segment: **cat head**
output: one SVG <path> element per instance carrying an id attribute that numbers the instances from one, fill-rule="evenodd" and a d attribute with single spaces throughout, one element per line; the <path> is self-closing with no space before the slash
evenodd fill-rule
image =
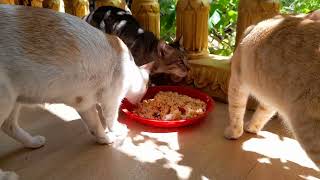
<path id="1" fill-rule="evenodd" d="M 162 73 L 166 73 L 170 74 L 175 77 L 183 78 L 183 77 L 187 76 L 188 69 L 187 58 L 186 54 L 181 50 L 177 48 L 175 48 L 167 44 L 162 40 L 160 40 L 157 46 L 156 59 L 154 62 L 154 67 L 151 73 L 151 74 Z"/>
<path id="2" fill-rule="evenodd" d="M 125 43 L 126 42 L 132 53 L 135 59 L 136 64 L 139 66 L 150 63 L 154 62 L 153 67 L 151 71 L 151 75 L 156 74 L 163 73 L 168 74 L 179 77 L 186 77 L 188 70 L 187 57 L 185 53 L 181 50 L 173 47 L 169 45 L 164 41 L 159 39 L 151 32 L 147 31 L 143 31 L 143 32 L 139 34 L 132 39 L 132 37 L 123 37 Z"/>
<path id="3" fill-rule="evenodd" d="M 132 74 L 130 78 L 135 78 L 130 80 L 131 84 L 132 83 L 126 95 L 126 97 L 129 101 L 130 103 L 135 104 L 139 103 L 141 101 L 145 94 L 147 90 L 149 82 L 149 75 L 154 65 L 154 63 L 149 63 L 139 67 L 139 70 L 136 77 L 135 74 Z"/>

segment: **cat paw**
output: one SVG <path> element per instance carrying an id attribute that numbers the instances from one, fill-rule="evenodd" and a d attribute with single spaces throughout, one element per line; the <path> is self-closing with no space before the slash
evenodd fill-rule
<path id="1" fill-rule="evenodd" d="M 96 142 L 100 144 L 111 144 L 115 142 L 116 140 L 121 139 L 126 137 L 127 133 L 123 133 L 121 134 L 119 133 L 117 134 L 113 132 L 107 132 L 105 136 L 106 137 L 96 137 Z"/>
<path id="2" fill-rule="evenodd" d="M 96 138 L 96 142 L 99 144 L 105 145 L 106 144 L 112 144 L 116 139 L 116 135 L 115 137 L 114 133 L 110 132 L 107 132 L 105 136 L 106 137 L 94 137 Z"/>
<path id="3" fill-rule="evenodd" d="M 46 138 L 42 136 L 33 136 L 30 142 L 26 143 L 25 146 L 25 147 L 30 148 L 38 148 L 42 147 L 45 143 L 46 142 Z"/>
<path id="4" fill-rule="evenodd" d="M 243 133 L 243 129 L 239 127 L 235 126 L 229 126 L 225 129 L 224 134 L 225 138 L 230 139 L 238 139 Z"/>
<path id="5" fill-rule="evenodd" d="M 127 126 L 119 123 L 118 123 L 114 125 L 113 128 L 108 129 L 111 131 L 106 132 L 105 137 L 94 137 L 96 138 L 96 142 L 100 144 L 111 144 L 115 142 L 115 141 L 119 139 L 123 139 L 127 136 L 128 132 Z"/>
<path id="6" fill-rule="evenodd" d="M 250 122 L 246 122 L 244 128 L 245 131 L 249 133 L 257 134 L 261 129 L 258 125 L 253 124 L 249 121 Z"/>
<path id="7" fill-rule="evenodd" d="M 118 137 L 121 136 L 125 136 L 127 135 L 129 130 L 128 129 L 126 125 L 118 123 L 117 123 L 111 128 L 110 129 L 110 130 L 113 134 L 114 132 L 114 135 Z"/>

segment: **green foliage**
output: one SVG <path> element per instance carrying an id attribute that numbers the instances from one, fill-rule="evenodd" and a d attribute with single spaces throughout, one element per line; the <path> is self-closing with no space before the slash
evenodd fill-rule
<path id="1" fill-rule="evenodd" d="M 160 29 L 160 34 L 161 38 L 167 41 L 171 42 L 175 39 L 176 23 L 176 4 L 177 0 L 161 0 L 159 1 L 160 7 L 160 18 L 161 16 L 160 24 L 161 22 Z"/>
<path id="2" fill-rule="evenodd" d="M 316 9 L 320 9 L 320 1 L 318 0 L 306 0 L 308 1 L 300 0 L 281 0 L 282 5 L 281 12 L 282 13 L 307 13 L 311 11 Z"/>
<path id="3" fill-rule="evenodd" d="M 231 55 L 234 50 L 235 44 L 237 14 L 237 6 L 239 0 L 213 0 L 210 4 L 210 9 L 208 22 L 209 30 L 208 28 L 209 36 L 209 51 L 214 54 L 221 55 Z M 176 4 L 177 0 L 159 0 L 161 17 L 161 38 L 169 42 L 173 41 L 175 37 L 176 25 L 175 19 L 176 15 Z M 281 0 L 281 13 L 307 13 L 315 9 L 320 9 L 320 0 Z"/>
<path id="4" fill-rule="evenodd" d="M 238 0 L 216 0 L 210 4 L 209 21 L 208 19 L 209 31 L 209 49 L 210 53 L 222 55 L 230 55 L 233 51 L 235 43 L 236 28 L 237 14 L 237 10 Z"/>

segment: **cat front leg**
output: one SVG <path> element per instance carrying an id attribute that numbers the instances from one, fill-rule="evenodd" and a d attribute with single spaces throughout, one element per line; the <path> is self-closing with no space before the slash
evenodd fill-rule
<path id="1" fill-rule="evenodd" d="M 128 131 L 127 126 L 123 124 L 119 123 L 118 119 L 118 115 L 119 111 L 118 111 L 120 104 L 120 102 L 118 106 L 117 104 L 119 103 L 105 106 L 101 106 L 102 108 L 102 113 L 108 127 L 109 131 L 107 134 L 111 137 L 115 138 L 119 137 L 123 137 L 127 135 Z"/>
<path id="2" fill-rule="evenodd" d="M 255 112 L 250 121 L 246 122 L 244 128 L 246 132 L 253 133 L 255 134 L 259 132 L 272 117 L 273 116 L 275 115 L 276 111 L 272 106 L 270 106 L 263 104 L 259 103 L 259 104 Z"/>
<path id="3" fill-rule="evenodd" d="M 25 147 L 30 148 L 37 148 L 42 147 L 45 143 L 46 140 L 45 137 L 37 135 L 38 136 L 32 136 L 27 132 L 19 126 L 18 121 L 19 112 L 21 107 L 22 106 L 18 103 L 16 103 L 12 111 L 9 116 L 4 122 L 1 127 L 5 133 L 9 136 L 22 143 Z"/>
<path id="4" fill-rule="evenodd" d="M 20 108 L 20 104 L 16 102 L 16 98 L 18 98 L 13 94 L 15 94 L 10 85 L 8 84 L 6 79 L 3 78 L 6 76 L 2 75 L 0 77 L 1 78 L 0 87 L 0 126 L 3 131 L 9 136 L 21 143 L 26 147 L 31 148 L 38 148 L 44 145 L 45 143 L 45 138 L 42 136 L 32 136 L 18 125 L 18 119 Z"/>
<path id="5" fill-rule="evenodd" d="M 100 121 L 104 129 L 107 129 L 107 124 L 105 118 L 103 116 L 103 112 L 100 104 L 97 104 L 96 106 L 96 110 L 97 109 Z"/>
<path id="6" fill-rule="evenodd" d="M 243 133 L 243 120 L 246 108 L 247 101 L 249 94 L 249 92 L 245 89 L 241 83 L 237 74 L 233 73 L 232 72 L 231 77 L 229 82 L 228 95 L 228 100 L 229 106 L 228 104 L 229 112 L 229 124 L 225 130 L 224 132 L 224 136 L 228 139 L 238 139 Z"/>
<path id="7" fill-rule="evenodd" d="M 121 102 L 124 97 L 123 93 L 119 90 L 118 93 L 114 92 L 112 93 L 114 94 L 110 95 L 105 94 L 106 96 L 102 98 L 101 108 L 103 117 L 103 119 L 101 118 L 102 121 L 104 119 L 109 131 L 107 134 L 110 138 L 114 138 L 114 140 L 119 137 L 124 137 L 127 135 L 128 131 L 126 125 L 119 123 L 118 118 L 119 109 Z"/>
<path id="8" fill-rule="evenodd" d="M 94 137 L 96 142 L 100 144 L 110 144 L 112 143 L 114 138 L 112 137 L 107 136 L 105 132 L 105 128 L 102 126 L 98 113 L 96 104 L 95 104 L 87 110 L 79 112 L 80 115 L 83 121 L 86 125 L 89 131 Z"/>

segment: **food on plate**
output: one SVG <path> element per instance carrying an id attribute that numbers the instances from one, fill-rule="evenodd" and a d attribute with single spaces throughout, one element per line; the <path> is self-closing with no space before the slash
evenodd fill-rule
<path id="1" fill-rule="evenodd" d="M 142 117 L 146 118 L 166 120 L 171 120 L 191 118 L 198 116 L 202 114 L 206 111 L 206 103 L 199 99 L 193 98 L 189 96 L 180 94 L 176 92 L 168 91 L 159 91 L 152 99 L 148 99 L 144 100 L 137 105 L 133 112 Z"/>

